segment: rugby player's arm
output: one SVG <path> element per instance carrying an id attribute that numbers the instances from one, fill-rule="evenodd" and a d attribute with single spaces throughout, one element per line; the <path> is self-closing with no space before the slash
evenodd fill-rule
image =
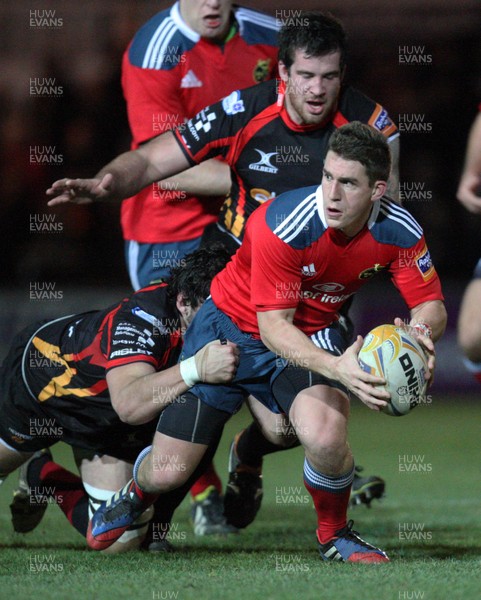
<path id="1" fill-rule="evenodd" d="M 46 193 L 53 197 L 48 203 L 49 207 L 68 202 L 83 204 L 95 201 L 109 201 L 120 200 L 133 196 L 148 185 L 154 182 L 159 181 L 185 170 L 191 166 L 176 140 L 172 132 L 168 131 L 136 149 L 132 151 L 121 154 L 100 170 L 93 179 L 76 179 L 64 178 L 53 183 Z"/>
<path id="2" fill-rule="evenodd" d="M 431 338 L 433 342 L 437 342 L 441 337 L 445 330 L 447 322 L 447 313 L 445 307 L 444 302 L 440 300 L 432 300 L 420 304 L 411 309 L 410 314 L 411 318 L 410 325 L 414 326 L 418 323 L 426 323 L 431 328 L 432 332 Z"/>
<path id="3" fill-rule="evenodd" d="M 354 393 L 371 408 L 377 410 L 386 404 L 389 394 L 381 388 L 373 386 L 385 384 L 384 379 L 366 373 L 359 367 L 357 355 L 362 345 L 362 339 L 359 335 L 356 342 L 352 345 L 340 356 L 334 356 L 319 348 L 299 329 L 293 323 L 295 309 L 281 309 L 266 311 L 258 311 L 257 316 L 261 338 L 264 344 L 272 351 L 281 357 L 298 366 L 318 373 L 326 377 L 339 381 Z"/>
<path id="4" fill-rule="evenodd" d="M 135 362 L 109 369 L 106 376 L 112 405 L 122 421 L 132 425 L 140 425 L 154 419 L 169 404 L 197 383 L 202 382 L 214 384 L 230 382 L 235 375 L 239 361 L 239 352 L 236 345 L 229 341 L 213 340 L 198 350 L 194 356 L 164 370 L 156 371 L 153 365 L 142 361 Z"/>
<path id="5" fill-rule="evenodd" d="M 435 365 L 435 357 L 434 342 L 438 341 L 444 333 L 447 322 L 447 314 L 444 303 L 440 300 L 434 300 L 421 303 L 410 310 L 410 318 L 409 326 L 413 328 L 420 324 L 421 326 L 416 337 L 423 346 L 428 356 L 428 362 L 429 374 L 427 374 L 427 378 L 432 381 Z M 397 317 L 394 321 L 395 325 L 400 326 L 404 325 L 403 320 Z M 430 335 L 423 335 L 423 329 L 425 329 L 427 334 L 430 330 Z"/>
<path id="6" fill-rule="evenodd" d="M 159 182 L 160 188 L 166 191 L 171 191 L 184 192 L 190 195 L 199 196 L 226 196 L 230 192 L 232 180 L 228 164 L 216 159 L 210 159 L 173 176 Z"/>
<path id="7" fill-rule="evenodd" d="M 465 162 L 462 173 L 457 192 L 457 198 L 464 206 L 469 211 L 476 214 L 481 214 L 481 112 L 479 112 L 470 130 L 465 157 Z"/>
<path id="8" fill-rule="evenodd" d="M 391 170 L 387 186 L 386 195 L 399 203 L 403 202 L 401 197 L 400 199 L 399 180 L 399 171 L 400 149 L 400 136 L 396 136 L 389 144 L 391 155 Z"/>
<path id="9" fill-rule="evenodd" d="M 151 364 L 144 362 L 135 362 L 110 369 L 107 373 L 106 378 L 112 405 L 121 420 L 131 425 L 141 425 L 157 417 L 164 408 L 182 394 L 186 392 L 189 388 L 181 376 L 179 363 L 162 371 L 156 371 Z"/>

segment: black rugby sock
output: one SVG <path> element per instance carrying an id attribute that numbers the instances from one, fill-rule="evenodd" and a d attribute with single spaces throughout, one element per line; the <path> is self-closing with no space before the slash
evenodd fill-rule
<path id="1" fill-rule="evenodd" d="M 289 449 L 301 445 L 297 440 L 290 447 L 282 447 L 271 442 L 265 438 L 256 422 L 252 422 L 247 428 L 240 433 L 235 447 L 235 451 L 241 463 L 253 468 L 261 468 L 263 456 L 280 451 Z"/>

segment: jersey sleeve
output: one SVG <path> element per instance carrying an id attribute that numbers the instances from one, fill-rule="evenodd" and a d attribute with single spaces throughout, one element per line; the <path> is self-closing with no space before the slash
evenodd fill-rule
<path id="1" fill-rule="evenodd" d="M 389 115 L 387 109 L 359 91 L 351 87 L 347 87 L 342 91 L 339 109 L 335 117 L 335 125 L 340 126 L 343 124 L 357 120 L 370 125 L 382 133 L 387 138 L 389 142 L 398 137 L 399 133 L 398 128 Z"/>
<path id="2" fill-rule="evenodd" d="M 265 210 L 254 212 L 249 221 L 248 228 L 252 241 L 251 275 L 251 301 L 255 306 L 257 312 L 297 308 L 301 297 L 302 253 L 294 249 L 278 238 L 268 226 L 265 220 Z"/>
<path id="3" fill-rule="evenodd" d="M 241 91 L 237 90 L 211 106 L 206 107 L 186 123 L 176 129 L 174 133 L 180 146 L 190 163 L 194 165 L 210 158 L 219 157 L 225 159 L 231 147 L 235 142 L 236 137 L 249 122 L 253 115 L 253 109 L 254 99 L 251 91 L 259 86 Z"/>
<path id="4" fill-rule="evenodd" d="M 146 362 L 152 365 L 156 370 L 160 370 L 168 362 L 168 358 L 173 349 L 172 335 L 156 324 L 154 318 L 147 320 L 145 316 L 149 314 L 140 310 L 136 303 L 129 301 L 117 312 L 113 316 L 108 325 L 107 358 L 106 370 L 136 362 Z"/>
<path id="5" fill-rule="evenodd" d="M 401 294 L 409 309 L 411 309 L 424 302 L 444 299 L 442 293 L 441 284 L 430 255 L 424 236 L 422 236 L 420 240 L 413 246 L 409 248 L 398 248 L 396 257 L 390 266 L 390 270 L 393 282 Z"/>
<path id="6" fill-rule="evenodd" d="M 179 73 L 177 69 L 156 69 L 137 66 L 131 62 L 130 53 L 131 47 L 129 47 L 123 56 L 122 71 L 122 85 L 127 107 L 128 119 L 133 138 L 133 144 L 135 148 L 152 138 L 165 132 L 184 122 L 186 118 L 185 109 L 181 101 Z"/>

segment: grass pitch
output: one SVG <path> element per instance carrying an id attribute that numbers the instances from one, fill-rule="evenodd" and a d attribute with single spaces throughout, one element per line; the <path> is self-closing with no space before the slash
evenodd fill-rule
<path id="1" fill-rule="evenodd" d="M 349 511 L 361 536 L 387 551 L 393 562 L 382 566 L 320 563 L 314 540 L 315 514 L 302 482 L 302 451 L 298 449 L 282 452 L 265 458 L 264 480 L 265 492 L 263 505 L 255 523 L 239 535 L 222 539 L 196 538 L 191 530 L 187 501 L 177 511 L 170 536 L 177 552 L 166 555 L 135 552 L 126 555 L 106 556 L 86 550 L 84 540 L 74 531 L 56 506 L 50 506 L 42 522 L 34 532 L 26 535 L 13 534 L 8 506 L 16 477 L 11 475 L 0 489 L 0 599 L 68 599 L 105 600 L 109 599 L 248 600 L 336 599 L 343 600 L 430 600 L 475 599 L 481 597 L 481 475 L 479 407 L 475 401 L 436 398 L 432 404 L 420 407 L 404 418 L 393 418 L 373 413 L 358 402 L 353 405 L 350 438 L 357 461 L 366 466 L 366 472 L 382 475 L 387 480 L 387 497 L 368 511 L 364 506 Z M 229 422 L 216 462 L 224 480 L 228 445 L 233 433 L 249 421 L 243 411 Z M 54 458 L 73 469 L 70 450 L 61 444 L 53 448 Z"/>

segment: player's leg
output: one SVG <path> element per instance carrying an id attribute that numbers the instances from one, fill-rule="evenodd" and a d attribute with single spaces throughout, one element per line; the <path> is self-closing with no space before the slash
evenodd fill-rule
<path id="1" fill-rule="evenodd" d="M 216 308 L 212 300 L 206 300 L 190 326 L 184 339 L 182 359 L 192 356 L 207 343 L 215 339 L 228 339 L 238 347 L 240 358 L 235 378 L 229 385 L 213 385 L 199 384 L 165 409 L 160 416 L 154 443 L 154 448 L 147 448 L 139 456 L 134 467 L 134 480 L 97 511 L 91 522 L 91 532 L 87 539 L 93 548 L 106 547 L 118 538 L 139 511 L 152 503 L 160 491 L 172 490 L 182 485 L 191 474 L 200 473 L 197 466 L 207 449 L 219 440 L 224 424 L 242 405 L 246 393 L 264 393 L 268 401 L 273 401 L 269 385 L 270 377 L 276 373 L 275 356 L 261 342 L 241 332 L 226 315 Z M 170 438 L 178 440 L 173 447 Z"/>
<path id="2" fill-rule="evenodd" d="M 231 445 L 229 459 L 229 474 L 224 501 L 227 520 L 238 527 L 245 527 L 253 521 L 262 501 L 262 484 L 261 473 L 263 457 L 269 454 L 293 447 L 298 444 L 290 445 L 263 432 L 259 426 L 258 422 L 254 421 L 248 427 L 237 434 Z M 352 325 L 345 317 L 341 317 L 338 324 L 310 337 L 313 343 L 327 351 L 338 354 L 348 345 L 352 335 Z M 350 500 L 352 505 L 363 503 L 369 505 L 373 498 L 380 498 L 384 495 L 385 483 L 383 479 L 375 475 L 363 477 L 360 476 L 361 467 L 356 467 L 351 491 Z M 279 431 L 280 420 L 275 428 Z"/>
<path id="3" fill-rule="evenodd" d="M 468 285 L 464 293 L 461 305 L 458 323 L 458 342 L 465 356 L 465 364 L 469 371 L 473 373 L 477 380 L 481 383 L 481 259 L 478 263 L 474 272 L 473 279 Z"/>
<path id="4" fill-rule="evenodd" d="M 8 444 L 4 439 L 0 438 L 0 486 L 8 475 L 14 471 L 24 463 L 32 456 L 33 452 L 22 452 L 17 450 Z"/>
<path id="5" fill-rule="evenodd" d="M 48 500 L 40 492 L 37 474 L 43 463 L 51 458 L 48 451 L 41 451 L 59 441 L 57 437 L 50 438 L 51 423 L 55 421 L 43 408 L 33 401 L 24 383 L 22 376 L 23 361 L 26 345 L 34 332 L 38 329 L 39 323 L 35 323 L 18 334 L 14 340 L 0 370 L 0 480 L 18 466 L 18 483 L 13 495 L 13 499 L 10 505 L 14 530 L 21 533 L 32 531 L 40 522 L 48 506 Z M 50 423 L 48 429 L 43 426 L 46 422 Z"/>
<path id="6" fill-rule="evenodd" d="M 274 381 L 273 392 L 280 406 L 289 414 L 289 418 L 305 450 L 304 477 L 305 485 L 313 500 L 318 519 L 317 536 L 321 557 L 326 560 L 372 563 L 389 561 L 385 553 L 362 540 L 352 530 L 352 523 L 347 521 L 347 511 L 354 472 L 354 462 L 347 440 L 347 427 L 349 412 L 349 400 L 347 394 L 337 383 L 326 380 L 320 384 L 309 382 L 310 373 L 301 369 L 288 368 Z"/>
<path id="7" fill-rule="evenodd" d="M 230 414 L 212 407 L 202 402 L 191 393 L 183 395 L 183 401 L 171 404 L 162 412 L 152 446 L 144 449 L 137 459 L 134 468 L 133 479 L 112 498 L 102 505 L 92 519 L 88 536 L 89 545 L 96 549 L 104 549 L 116 541 L 138 516 L 158 498 L 171 513 L 178 505 L 187 491 L 205 469 L 211 460 L 221 435 L 224 424 L 230 418 Z"/>
<path id="8" fill-rule="evenodd" d="M 253 397 L 249 396 L 247 403 L 254 420 L 248 427 L 236 435 L 230 447 L 228 467 L 229 475 L 224 497 L 224 513 L 228 522 L 238 528 L 245 528 L 254 520 L 261 506 L 263 495 L 262 470 L 263 457 L 267 455 L 281 450 L 298 446 L 299 441 L 286 415 L 274 413 Z"/>
<path id="9" fill-rule="evenodd" d="M 84 516 L 85 528 L 84 535 L 86 535 L 88 522 L 101 503 L 107 500 L 114 494 L 116 490 L 122 487 L 131 479 L 133 464 L 107 455 L 99 455 L 91 451 L 84 451 L 75 447 L 74 454 L 88 499 L 88 505 Z M 138 549 L 141 545 L 146 534 L 149 522 L 153 512 L 152 508 L 142 513 L 117 541 L 104 552 L 111 553 L 120 553 Z"/>
<path id="10" fill-rule="evenodd" d="M 14 492 L 14 496 L 10 508 L 12 515 L 12 523 L 15 531 L 21 533 L 25 533 L 34 529 L 41 520 L 45 512 L 47 506 L 33 505 L 30 501 L 30 490 L 25 477 L 20 476 L 18 488 Z M 0 486 L 9 474 L 28 462 L 35 453 L 29 452 L 22 452 L 9 445 L 4 439 L 0 438 Z"/>
<path id="11" fill-rule="evenodd" d="M 125 241 L 125 256 L 132 287 L 137 290 L 161 279 L 168 279 L 171 268 L 179 266 L 185 255 L 196 250 L 200 246 L 201 237 L 195 239 L 177 242 L 158 244 L 148 244 L 131 241 Z M 197 535 L 207 535 L 219 532 L 224 521 L 223 514 L 222 483 L 212 461 L 206 470 L 193 485 L 191 490 L 194 531 Z M 224 533 L 232 532 L 232 528 L 224 524 Z"/>

